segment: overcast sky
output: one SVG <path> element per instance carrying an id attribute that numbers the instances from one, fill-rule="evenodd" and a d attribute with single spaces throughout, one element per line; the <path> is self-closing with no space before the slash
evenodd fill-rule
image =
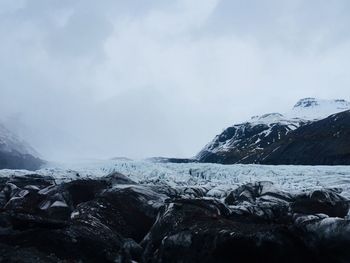
<path id="1" fill-rule="evenodd" d="M 350 99 L 350 1 L 346 0 L 108 0 L 0 0 L 0 118 L 36 148 L 44 158 L 51 160 L 64 160 L 75 158 L 126 156 L 134 158 L 158 156 L 191 157 L 225 127 L 262 113 L 287 111 L 301 97 L 336 98 Z"/>

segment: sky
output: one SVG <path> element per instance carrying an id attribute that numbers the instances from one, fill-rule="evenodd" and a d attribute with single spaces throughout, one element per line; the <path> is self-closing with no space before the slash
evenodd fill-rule
<path id="1" fill-rule="evenodd" d="M 255 115 L 272 112 L 285 112 L 302 97 L 313 97 L 328 99 L 349 99 L 350 65 L 350 0 L 170 0 L 106 0 L 102 1 L 78 0 L 0 0 L 0 120 L 26 140 L 47 160 L 63 160 L 125 156 L 133 158 L 142 158 L 154 156 L 192 157 L 207 143 L 227 126 L 246 120 Z"/>

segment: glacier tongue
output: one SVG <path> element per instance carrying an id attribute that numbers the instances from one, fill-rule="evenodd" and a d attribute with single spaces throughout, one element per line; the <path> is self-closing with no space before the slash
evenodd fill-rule
<path id="1" fill-rule="evenodd" d="M 173 187 L 190 186 L 198 186 L 205 187 L 214 193 L 225 192 L 232 188 L 246 183 L 260 181 L 271 181 L 278 187 L 283 190 L 291 192 L 296 192 L 313 189 L 330 188 L 341 188 L 343 191 L 343 195 L 350 198 L 350 166 L 287 166 L 251 165 L 228 165 L 212 164 L 190 163 L 177 164 L 173 163 L 155 163 L 144 161 L 98 161 L 93 162 L 70 164 L 53 164 L 44 169 L 35 172 L 41 175 L 52 176 L 58 181 L 68 181 L 86 178 L 98 178 L 114 172 L 119 172 L 129 177 L 134 181 L 140 183 L 149 184 L 168 185 Z M 23 175 L 33 173 L 25 170 L 0 170 L 0 177 L 5 177 L 11 175 Z"/>

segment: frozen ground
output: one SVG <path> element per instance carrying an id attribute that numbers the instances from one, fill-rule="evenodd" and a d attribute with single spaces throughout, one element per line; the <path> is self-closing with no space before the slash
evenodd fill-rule
<path id="1" fill-rule="evenodd" d="M 349 196 L 348 181 L 350 171 L 349 167 L 322 167 L 235 165 L 229 166 L 205 164 L 176 164 L 118 160 L 114 161 L 84 162 L 72 164 L 53 164 L 35 173 L 53 176 L 55 180 L 26 171 L 1 170 L 0 175 L 7 177 L 0 179 L 0 262 L 23 262 L 25 258 L 37 262 L 227 262 L 233 259 L 238 262 L 248 262 L 339 263 L 350 262 L 350 228 L 349 199 L 345 198 L 336 190 L 312 191 L 316 188 L 345 187 L 345 195 Z M 130 177 L 133 181 L 118 173 L 114 173 L 99 180 L 75 180 L 81 178 L 97 178 L 112 172 L 120 172 Z M 269 182 L 245 183 L 264 180 L 273 181 L 275 185 Z"/>
<path id="2" fill-rule="evenodd" d="M 198 186 L 205 187 L 211 190 L 212 195 L 217 196 L 244 183 L 259 181 L 272 181 L 279 189 L 294 192 L 322 188 L 339 188 L 343 189 L 342 195 L 350 198 L 350 166 L 275 166 L 253 165 L 235 165 L 201 164 L 196 163 L 186 164 L 160 163 L 155 163 L 144 161 L 122 161 L 88 161 L 72 163 L 58 164 L 50 164 L 45 168 L 34 172 L 43 175 L 49 175 L 54 177 L 59 180 L 66 181 L 79 178 L 93 178 L 106 175 L 113 172 L 119 172 L 130 177 L 134 181 L 145 184 L 163 184 L 176 187 L 187 186 Z M 32 172 L 21 170 L 0 170 L 0 176 L 17 175 L 32 173 Z"/>

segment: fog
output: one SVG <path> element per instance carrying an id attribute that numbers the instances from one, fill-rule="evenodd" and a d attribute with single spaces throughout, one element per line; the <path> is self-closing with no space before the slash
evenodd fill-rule
<path id="1" fill-rule="evenodd" d="M 350 2 L 346 0 L 264 0 L 142 0 L 113 1 L 67 0 L 0 0 L 0 118 L 5 125 L 16 132 L 33 146 L 46 160 L 67 160 L 81 158 L 106 158 L 118 156 L 137 158 L 155 156 L 192 157 L 209 141 L 226 126 L 249 119 L 253 115 L 288 110 L 299 98 L 308 97 L 350 99 L 349 91 L 350 75 Z"/>

